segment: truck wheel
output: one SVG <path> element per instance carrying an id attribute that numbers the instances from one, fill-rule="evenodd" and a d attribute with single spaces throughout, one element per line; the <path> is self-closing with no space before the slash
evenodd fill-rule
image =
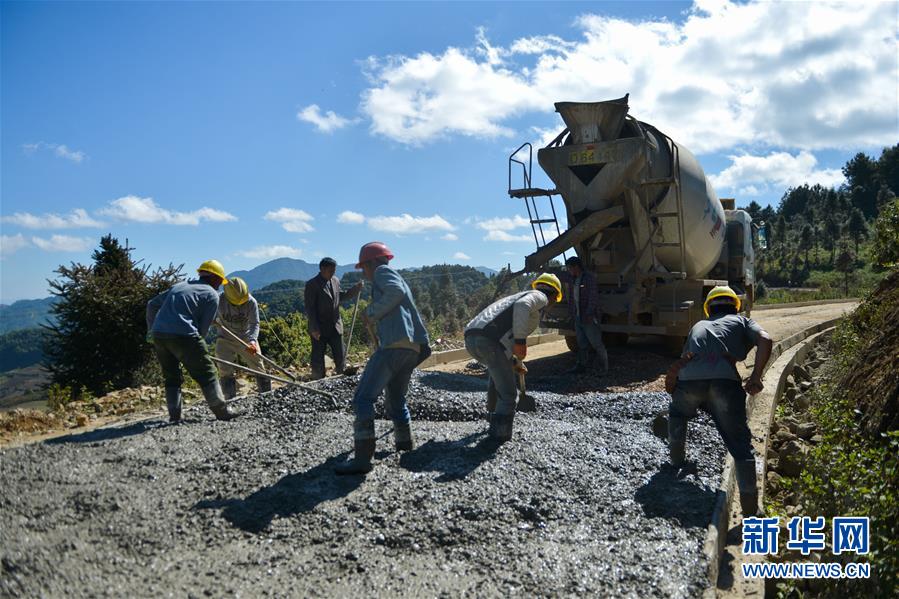
<path id="1" fill-rule="evenodd" d="M 605 332 L 602 335 L 603 342 L 606 347 L 620 347 L 626 345 L 629 337 L 627 333 Z"/>
<path id="2" fill-rule="evenodd" d="M 566 335 L 565 338 L 566 344 L 568 348 L 571 352 L 577 352 L 579 348 L 576 335 Z"/>

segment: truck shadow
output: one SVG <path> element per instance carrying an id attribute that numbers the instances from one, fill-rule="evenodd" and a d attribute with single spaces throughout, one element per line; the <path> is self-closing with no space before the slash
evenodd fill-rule
<path id="1" fill-rule="evenodd" d="M 400 466 L 412 472 L 441 472 L 435 481 L 440 483 L 451 482 L 464 479 L 486 461 L 493 458 L 500 444 L 487 438 L 485 431 L 470 434 L 460 439 L 443 441 L 429 440 L 411 452 L 405 453 L 400 457 Z"/>
<path id="2" fill-rule="evenodd" d="M 679 478 L 673 470 L 664 470 L 654 474 L 646 484 L 637 489 L 634 500 L 641 505 L 647 518 L 663 518 L 676 520 L 682 528 L 704 528 L 709 525 L 716 498 L 715 492 L 690 480 Z"/>
<path id="3" fill-rule="evenodd" d="M 286 475 L 274 484 L 260 489 L 243 499 L 201 500 L 194 505 L 192 509 L 222 509 L 222 516 L 232 525 L 247 532 L 259 533 L 265 530 L 276 517 L 287 517 L 311 511 L 321 503 L 346 496 L 361 485 L 365 476 L 336 476 L 333 469 L 348 457 L 350 452 L 345 452 L 329 458 L 324 462 L 303 472 Z"/>

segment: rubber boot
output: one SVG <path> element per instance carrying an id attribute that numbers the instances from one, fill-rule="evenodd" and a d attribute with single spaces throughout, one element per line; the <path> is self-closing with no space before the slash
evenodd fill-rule
<path id="1" fill-rule="evenodd" d="M 232 376 L 233 377 L 225 377 L 221 379 L 221 387 L 223 394 L 225 400 L 229 400 L 237 396 L 237 382 L 236 378 Z"/>
<path id="2" fill-rule="evenodd" d="M 491 416 L 488 432 L 488 438 L 502 443 L 511 440 L 513 429 L 514 414 L 502 415 L 493 413 Z"/>
<path id="3" fill-rule="evenodd" d="M 747 517 L 758 515 L 758 493 L 756 481 L 756 464 L 754 459 L 735 461 L 735 472 L 740 498 L 740 502 L 743 515 Z"/>
<path id="4" fill-rule="evenodd" d="M 413 448 L 413 440 L 411 431 L 411 427 L 409 421 L 404 423 L 394 423 L 394 431 L 395 447 L 397 451 L 411 451 Z"/>
<path id="5" fill-rule="evenodd" d="M 575 366 L 565 371 L 565 374 L 581 374 L 585 373 L 587 369 L 586 365 L 588 362 L 588 350 L 582 348 L 577 351 L 577 361 Z"/>
<path id="6" fill-rule="evenodd" d="M 215 380 L 201 389 L 210 408 L 218 420 L 227 421 L 231 420 L 239 416 L 240 414 L 230 409 L 224 401 L 223 393 L 219 381 Z"/>
<path id="7" fill-rule="evenodd" d="M 686 428 L 686 419 L 680 416 L 676 416 L 669 414 L 668 421 L 668 439 L 670 462 L 673 467 L 678 468 L 683 467 L 685 460 Z"/>
<path id="8" fill-rule="evenodd" d="M 335 472 L 340 475 L 365 474 L 372 470 L 372 461 L 375 451 L 376 442 L 375 438 L 374 419 L 354 423 L 354 458 L 336 467 Z"/>
<path id="9" fill-rule="evenodd" d="M 495 386 L 491 380 L 488 384 L 486 407 L 487 413 L 492 414 L 495 410 L 498 397 L 497 391 Z"/>
<path id="10" fill-rule="evenodd" d="M 257 389 L 258 393 L 264 393 L 272 391 L 272 385 L 271 380 L 266 377 L 256 376 L 256 381 Z"/>
<path id="11" fill-rule="evenodd" d="M 169 416 L 169 422 L 175 424 L 180 423 L 182 414 L 182 399 L 180 387 L 166 387 L 165 390 L 166 400 Z"/>
<path id="12" fill-rule="evenodd" d="M 608 355 L 604 346 L 597 351 L 597 355 L 594 362 L 595 374 L 598 376 L 603 376 L 608 374 Z"/>

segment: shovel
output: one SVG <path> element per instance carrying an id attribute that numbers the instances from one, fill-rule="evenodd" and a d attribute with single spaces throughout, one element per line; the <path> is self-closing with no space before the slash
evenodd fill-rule
<path id="1" fill-rule="evenodd" d="M 536 411 L 536 403 L 533 397 L 526 394 L 525 379 L 527 369 L 524 363 L 516 357 L 513 360 L 513 367 L 516 371 L 518 375 L 519 396 L 516 410 L 520 412 L 532 412 Z"/>
<path id="2" fill-rule="evenodd" d="M 262 377 L 275 381 L 298 387 L 315 394 L 328 398 L 334 407 L 339 408 L 333 394 L 302 383 L 273 375 L 260 371 L 238 364 L 215 357 L 210 356 L 212 360 L 218 363 Z"/>
<path id="3" fill-rule="evenodd" d="M 252 346 L 226 327 L 220 322 L 216 321 L 216 326 L 229 335 L 233 339 L 245 347 L 249 351 L 253 352 Z M 279 365 L 269 358 L 259 352 L 259 357 L 265 362 L 288 376 L 292 381 L 296 382 L 297 380 L 296 376 L 291 373 L 285 368 Z"/>
<path id="4" fill-rule="evenodd" d="M 345 351 L 347 359 L 349 358 L 351 345 L 353 337 L 359 302 L 362 292 L 361 291 L 356 295 L 350 331 Z M 359 368 L 356 364 L 349 366 L 345 366 L 343 373 L 345 375 L 353 375 L 357 373 Z"/>

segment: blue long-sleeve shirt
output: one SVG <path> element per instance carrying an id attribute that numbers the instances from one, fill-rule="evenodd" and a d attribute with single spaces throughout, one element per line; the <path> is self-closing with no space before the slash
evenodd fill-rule
<path id="1" fill-rule="evenodd" d="M 199 280 L 176 283 L 171 289 L 158 295 L 150 300 L 147 305 L 147 320 L 148 330 L 153 334 L 198 337 L 205 337 L 217 313 L 219 299 L 219 295 L 212 286 Z"/>

